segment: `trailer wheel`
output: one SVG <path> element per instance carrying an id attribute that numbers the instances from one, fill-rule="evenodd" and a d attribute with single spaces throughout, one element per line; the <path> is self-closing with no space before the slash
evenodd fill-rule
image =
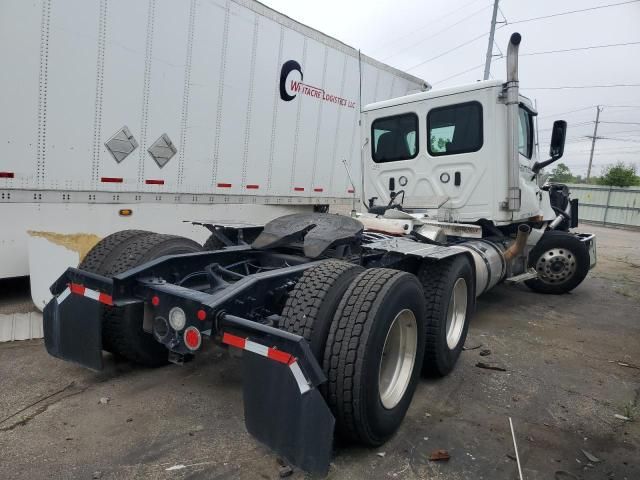
<path id="1" fill-rule="evenodd" d="M 381 445 L 398 429 L 406 413 L 418 382 L 426 337 L 424 327 L 425 304 L 423 291 L 417 278 L 413 274 L 387 269 L 375 268 L 366 270 L 355 278 L 343 296 L 333 319 L 325 351 L 323 366 L 328 378 L 326 399 L 336 418 L 337 430 L 342 437 L 372 446 Z"/>
<path id="2" fill-rule="evenodd" d="M 127 231 L 114 234 L 104 239 L 90 251 L 85 260 L 89 259 L 91 263 L 89 267 L 100 265 L 92 272 L 107 276 L 112 276 L 159 257 L 173 254 L 197 252 L 202 250 L 199 244 L 183 237 L 145 232 L 138 234 L 125 234 Z M 104 307 L 102 321 L 103 349 L 145 366 L 153 367 L 167 364 L 168 350 L 142 329 L 142 315 L 125 315 L 125 309 L 113 307 Z M 109 248 L 100 244 L 108 240 Z M 79 268 L 85 268 L 82 262 Z"/>
<path id="3" fill-rule="evenodd" d="M 571 291 L 583 281 L 588 273 L 590 266 L 590 259 L 587 246 L 574 235 L 563 231 L 547 231 L 529 254 L 528 266 L 536 269 L 539 278 L 525 281 L 526 285 L 531 289 L 537 292 L 551 294 L 561 294 Z"/>
<path id="4" fill-rule="evenodd" d="M 81 261 L 78 267 L 79 269 L 99 274 L 103 274 L 104 270 L 104 265 L 105 259 L 119 255 L 120 250 L 127 242 L 131 238 L 143 235 L 152 235 L 152 232 L 141 230 L 122 230 L 114 233 L 104 238 L 93 247 Z"/>
<path id="5" fill-rule="evenodd" d="M 470 319 L 474 309 L 475 299 L 473 270 L 466 256 L 457 256 L 449 259 L 444 259 L 434 263 L 425 263 L 419 268 L 418 277 L 423 287 L 426 301 L 426 348 L 422 372 L 428 376 L 444 376 L 452 371 L 462 350 L 467 335 Z"/>
<path id="6" fill-rule="evenodd" d="M 301 336 L 308 341 L 312 352 L 318 361 L 322 363 L 327 338 L 333 318 L 342 297 L 352 281 L 364 269 L 357 265 L 342 261 L 334 260 L 329 260 L 319 265 L 306 270 L 289 294 L 282 313 L 283 321 L 282 328 L 287 331 Z"/>

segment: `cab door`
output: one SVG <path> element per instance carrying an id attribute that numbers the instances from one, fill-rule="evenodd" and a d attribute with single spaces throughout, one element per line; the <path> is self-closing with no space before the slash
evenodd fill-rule
<path id="1" fill-rule="evenodd" d="M 426 143 L 425 162 L 421 163 L 413 194 L 420 196 L 439 195 L 446 199 L 445 207 L 455 213 L 455 220 L 476 219 L 489 214 L 488 203 L 491 196 L 491 178 L 487 175 L 490 158 L 484 130 L 485 116 L 483 105 L 479 100 L 464 101 L 460 98 L 454 100 L 444 97 L 431 102 L 426 113 Z"/>
<path id="2" fill-rule="evenodd" d="M 394 194 L 408 194 L 407 188 L 411 188 L 415 185 L 416 173 L 422 156 L 420 146 L 420 124 L 424 125 L 424 121 L 420 122 L 418 112 L 395 108 L 391 109 L 374 110 L 368 113 L 366 126 L 367 130 L 363 153 L 365 157 L 363 174 L 365 181 L 365 190 L 363 198 L 369 205 L 386 205 Z"/>

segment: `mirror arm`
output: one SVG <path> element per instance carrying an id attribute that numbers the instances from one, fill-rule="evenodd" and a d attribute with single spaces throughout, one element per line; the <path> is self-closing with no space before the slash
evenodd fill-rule
<path id="1" fill-rule="evenodd" d="M 532 170 L 536 175 L 540 170 L 549 165 L 560 159 L 563 156 L 561 155 L 557 156 L 553 156 L 552 158 L 542 162 L 537 162 L 533 165 Z"/>

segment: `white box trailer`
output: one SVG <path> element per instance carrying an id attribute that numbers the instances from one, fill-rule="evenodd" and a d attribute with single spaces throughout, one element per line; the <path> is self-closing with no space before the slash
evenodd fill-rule
<path id="1" fill-rule="evenodd" d="M 3 0 L 0 4 L 0 240 L 0 278 L 29 275 L 28 244 L 39 246 L 44 238 L 65 246 L 75 256 L 97 239 L 115 231 L 134 228 L 183 235 L 202 242 L 208 233 L 181 220 L 191 220 L 264 222 L 290 211 L 310 210 L 313 206 L 350 204 L 355 194 L 342 163 L 345 159 L 356 179 L 360 174 L 359 116 L 361 105 L 427 89 L 426 82 L 364 56 L 352 48 L 252 0 L 131 1 L 125 0 Z"/>

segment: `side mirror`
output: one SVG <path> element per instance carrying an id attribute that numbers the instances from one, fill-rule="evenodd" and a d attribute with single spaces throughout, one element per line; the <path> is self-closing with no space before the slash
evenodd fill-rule
<path id="1" fill-rule="evenodd" d="M 563 156 L 566 137 L 567 127 L 567 122 L 563 120 L 556 120 L 553 125 L 551 141 L 549 154 L 551 158 L 555 159 L 559 159 Z"/>
<path id="2" fill-rule="evenodd" d="M 536 175 L 541 169 L 558 160 L 563 156 L 567 129 L 567 122 L 563 120 L 556 120 L 553 125 L 551 141 L 549 154 L 551 158 L 543 162 L 537 162 L 533 165 L 532 170 Z"/>

